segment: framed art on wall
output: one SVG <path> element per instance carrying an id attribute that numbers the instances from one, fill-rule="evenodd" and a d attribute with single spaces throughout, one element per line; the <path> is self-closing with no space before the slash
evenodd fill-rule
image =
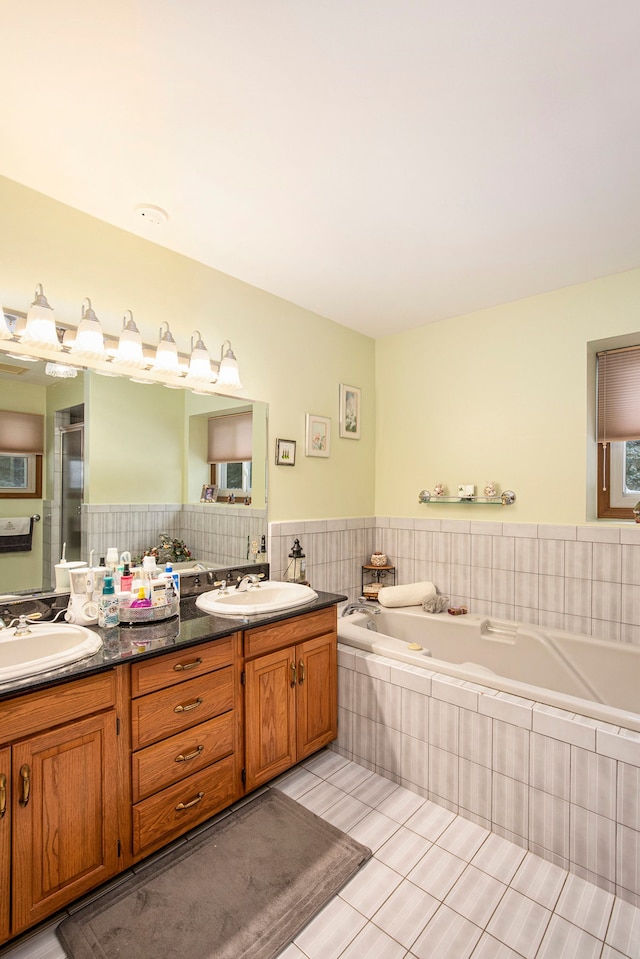
<path id="1" fill-rule="evenodd" d="M 361 419 L 361 389 L 343 384 L 340 384 L 340 438 L 360 439 Z"/>
<path id="2" fill-rule="evenodd" d="M 330 418 L 309 413 L 306 413 L 306 443 L 305 454 L 308 456 L 329 457 L 330 453 L 330 434 L 331 422 Z"/>
<path id="3" fill-rule="evenodd" d="M 276 441 L 276 465 L 295 466 L 296 446 L 296 441 L 278 438 Z"/>
<path id="4" fill-rule="evenodd" d="M 217 499 L 218 491 L 218 487 L 214 485 L 205 484 L 202 488 L 200 501 L 203 502 L 215 503 Z"/>

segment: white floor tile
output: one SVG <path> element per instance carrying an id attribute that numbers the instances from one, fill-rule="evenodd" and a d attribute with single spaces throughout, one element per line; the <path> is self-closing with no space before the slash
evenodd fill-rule
<path id="1" fill-rule="evenodd" d="M 405 823 L 406 827 L 428 839 L 434 843 L 455 818 L 455 814 L 431 801 L 426 801 Z"/>
<path id="2" fill-rule="evenodd" d="M 425 855 L 408 875 L 410 880 L 436 898 L 443 901 L 465 868 L 466 863 L 440 847 L 434 845 Z"/>
<path id="3" fill-rule="evenodd" d="M 383 862 L 402 875 L 406 876 L 433 844 L 432 843 L 408 829 L 401 827 L 376 851 L 376 858 Z"/>
<path id="4" fill-rule="evenodd" d="M 325 781 L 320 781 L 320 783 L 302 795 L 297 797 L 297 801 L 306 808 L 317 815 L 321 816 L 327 810 L 345 797 L 344 792 L 336 787 Z"/>
<path id="5" fill-rule="evenodd" d="M 328 779 L 332 775 L 344 766 L 348 764 L 348 760 L 336 753 L 329 750 L 324 750 L 304 761 L 303 765 L 307 770 L 324 779 Z"/>
<path id="6" fill-rule="evenodd" d="M 517 890 L 527 897 L 534 900 L 549 909 L 554 908 L 568 875 L 567 871 L 551 863 L 532 853 L 527 853 L 514 878 L 511 883 L 512 888 Z"/>
<path id="7" fill-rule="evenodd" d="M 564 959 L 599 959 L 603 945 L 602 941 L 573 925 L 561 916 L 553 915 L 547 928 L 537 955 L 536 959 L 556 959 L 560 957 Z"/>
<path id="8" fill-rule="evenodd" d="M 425 804 L 426 800 L 414 792 L 404 787 L 399 786 L 394 791 L 377 806 L 378 811 L 401 823 L 405 823 L 407 819 Z"/>
<path id="9" fill-rule="evenodd" d="M 341 799 L 322 813 L 322 818 L 331 823 L 343 832 L 347 832 L 361 820 L 371 812 L 371 807 L 345 793 Z"/>
<path id="10" fill-rule="evenodd" d="M 302 931 L 293 941 L 309 959 L 336 959 L 353 940 L 367 922 L 365 917 L 339 897 L 335 897 Z"/>
<path id="11" fill-rule="evenodd" d="M 506 885 L 473 866 L 469 865 L 455 884 L 445 899 L 445 904 L 483 929 L 491 917 L 507 889 Z"/>
<path id="12" fill-rule="evenodd" d="M 447 828 L 437 840 L 438 845 L 462 859 L 469 862 L 489 835 L 489 831 L 478 825 L 461 817 L 457 817 Z"/>
<path id="13" fill-rule="evenodd" d="M 375 772 L 350 792 L 354 797 L 374 808 L 378 807 L 380 803 L 386 799 L 401 787 Z"/>
<path id="14" fill-rule="evenodd" d="M 470 959 L 522 959 L 521 955 L 515 952 L 507 946 L 497 940 L 486 932 L 484 932 L 481 937 Z"/>
<path id="15" fill-rule="evenodd" d="M 481 929 L 446 906 L 442 904 L 412 948 L 412 953 L 419 959 L 469 959 L 482 933 Z"/>
<path id="16" fill-rule="evenodd" d="M 328 781 L 346 792 L 351 792 L 361 784 L 365 780 L 373 775 L 373 772 L 360 765 L 350 761 L 349 763 L 330 776 Z"/>
<path id="17" fill-rule="evenodd" d="M 280 790 L 292 798 L 297 800 L 306 792 L 323 782 L 323 780 L 302 767 L 297 767 L 294 773 L 280 778 L 274 784 Z"/>
<path id="18" fill-rule="evenodd" d="M 501 942 L 518 952 L 527 959 L 533 959 L 539 946 L 551 916 L 551 912 L 514 889 L 508 889 L 498 906 L 487 926 L 487 931 Z"/>
<path id="19" fill-rule="evenodd" d="M 400 828 L 398 823 L 373 809 L 368 815 L 349 830 L 349 835 L 370 848 L 375 852 L 379 848 Z"/>
<path id="20" fill-rule="evenodd" d="M 504 883 L 509 883 L 515 874 L 526 854 L 525 849 L 492 832 L 487 838 L 473 858 L 472 864 Z"/>
<path id="21" fill-rule="evenodd" d="M 340 892 L 341 897 L 366 917 L 370 919 L 402 881 L 402 877 L 389 867 L 375 859 L 370 859 L 357 873 Z"/>
<path id="22" fill-rule="evenodd" d="M 605 942 L 632 959 L 640 959 L 640 909 L 636 908 L 623 900 L 616 899 L 613 909 L 610 924 L 605 938 Z"/>
<path id="23" fill-rule="evenodd" d="M 405 947 L 410 948 L 440 906 L 440 902 L 426 892 L 405 879 L 396 889 L 373 917 L 373 922 Z"/>
<path id="24" fill-rule="evenodd" d="M 597 938 L 604 939 L 611 915 L 614 902 L 613 894 L 592 884 L 573 874 L 569 874 L 555 909 L 556 913 L 562 916 L 570 922 L 588 932 Z"/>
<path id="25" fill-rule="evenodd" d="M 406 954 L 404 947 L 387 935 L 384 931 L 373 924 L 369 923 L 356 937 L 341 955 L 340 959 L 375 959 L 402 959 Z"/>

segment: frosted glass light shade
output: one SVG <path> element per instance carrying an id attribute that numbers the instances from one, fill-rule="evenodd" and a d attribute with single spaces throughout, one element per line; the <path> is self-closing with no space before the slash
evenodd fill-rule
<path id="1" fill-rule="evenodd" d="M 186 375 L 186 379 L 191 382 L 211 382 L 213 376 L 209 354 L 198 330 L 193 334 L 198 336 L 194 347 L 193 335 L 191 339 L 191 353 L 188 371 Z"/>
<path id="2" fill-rule="evenodd" d="M 83 303 L 83 309 L 82 318 L 77 330 L 75 339 L 70 350 L 71 355 L 102 360 L 105 356 L 104 339 L 101 325 L 91 306 L 91 301 L 87 298 Z"/>
<path id="3" fill-rule="evenodd" d="M 44 346 L 55 351 L 61 350 L 62 346 L 58 338 L 55 322 L 55 315 L 44 294 L 42 284 L 37 284 L 35 294 L 35 298 L 28 310 L 25 328 L 21 336 L 21 343 Z"/>
<path id="4" fill-rule="evenodd" d="M 229 347 L 224 353 L 224 343 L 222 349 L 222 357 L 216 383 L 217 385 L 233 389 L 241 389 L 242 385 L 240 381 L 238 363 L 229 343 Z"/>
<path id="5" fill-rule="evenodd" d="M 142 341 L 141 336 L 130 311 L 126 311 L 129 313 L 129 320 L 126 320 L 126 312 L 123 321 L 123 329 L 120 335 L 118 346 L 114 358 L 114 363 L 125 366 L 140 369 L 146 366 L 146 362 L 143 353 Z"/>
<path id="6" fill-rule="evenodd" d="M 179 373 L 179 363 L 177 349 L 174 339 L 170 331 L 168 323 L 165 322 L 166 330 L 162 334 L 162 326 L 160 329 L 160 337 L 153 364 L 153 369 L 156 371 Z"/>

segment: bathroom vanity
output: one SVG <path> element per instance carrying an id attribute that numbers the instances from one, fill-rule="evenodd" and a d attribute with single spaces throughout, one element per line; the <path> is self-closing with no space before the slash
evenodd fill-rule
<path id="1" fill-rule="evenodd" d="M 317 599 L 290 612 L 238 619 L 205 615 L 190 598 L 181 600 L 181 619 L 141 628 L 116 627 L 103 633 L 104 647 L 91 658 L 59 670 L 0 686 L 0 874 L 11 879 L 0 884 L 0 943 L 12 938 L 183 834 L 337 737 L 336 605 L 346 597 L 319 592 Z"/>

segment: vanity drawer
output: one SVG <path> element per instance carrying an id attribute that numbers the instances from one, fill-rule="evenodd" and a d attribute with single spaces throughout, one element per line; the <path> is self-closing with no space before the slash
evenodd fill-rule
<path id="1" fill-rule="evenodd" d="M 132 716 L 132 746 L 134 750 L 155 742 L 233 709 L 235 704 L 234 679 L 234 668 L 229 666 L 208 674 L 133 700 L 131 704 Z"/>
<path id="2" fill-rule="evenodd" d="M 228 712 L 222 715 L 134 753 L 132 757 L 132 777 L 133 801 L 137 802 L 146 797 L 189 776 L 211 764 L 235 752 L 235 740 L 236 718 L 234 712 Z"/>
<path id="3" fill-rule="evenodd" d="M 303 615 L 262 627 L 258 627 L 245 632 L 245 657 L 249 658 L 271 652 L 328 633 L 336 631 L 337 616 L 336 607 L 332 606 L 326 609 Z"/>
<path id="4" fill-rule="evenodd" d="M 239 641 L 239 633 L 228 637 L 163 655 L 163 656 L 131 664 L 131 695 L 135 697 L 180 683 L 213 670 L 233 663 Z"/>
<path id="5" fill-rule="evenodd" d="M 234 757 L 230 756 L 133 806 L 133 855 L 137 856 L 143 852 L 149 852 L 182 834 L 231 804 L 237 797 L 235 790 Z"/>

